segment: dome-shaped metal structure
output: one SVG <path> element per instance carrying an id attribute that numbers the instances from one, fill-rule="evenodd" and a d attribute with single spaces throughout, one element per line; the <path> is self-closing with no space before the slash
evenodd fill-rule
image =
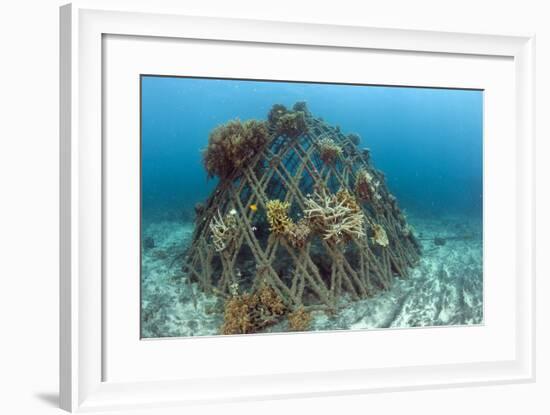
<path id="1" fill-rule="evenodd" d="M 267 139 L 254 141 L 261 145 L 254 153 L 223 177 L 204 205 L 197 209 L 196 227 L 183 269 L 206 291 L 229 297 L 237 292 L 251 292 L 264 284 L 270 287 L 289 309 L 335 309 L 343 295 L 353 300 L 367 297 L 381 289 L 388 289 L 395 277 L 404 277 L 419 258 L 420 248 L 395 199 L 386 186 L 384 175 L 373 166 L 368 149 L 359 149 L 359 137 L 355 134 L 344 135 L 338 127 L 333 127 L 310 113 L 304 103 L 297 103 L 291 111 L 279 105 L 274 106 L 266 122 Z"/>

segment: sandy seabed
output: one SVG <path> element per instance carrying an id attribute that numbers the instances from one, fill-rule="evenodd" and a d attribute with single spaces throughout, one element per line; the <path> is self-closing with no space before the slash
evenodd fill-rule
<path id="1" fill-rule="evenodd" d="M 321 311 L 312 313 L 311 330 L 328 330 L 419 327 L 431 326 L 481 324 L 483 319 L 482 221 L 465 216 L 452 216 L 433 218 L 423 218 L 409 215 L 408 220 L 412 225 L 422 245 L 421 260 L 406 279 L 395 279 L 392 288 L 378 293 L 373 297 L 355 302 L 343 300 L 338 312 L 330 316 Z M 142 248 L 142 336 L 146 338 L 217 335 L 223 320 L 223 309 L 217 297 L 203 294 L 195 283 L 190 284 L 181 270 L 181 261 L 176 260 L 190 243 L 193 231 L 193 224 L 174 221 L 162 221 L 144 225 L 144 236 L 152 238 L 155 247 Z M 270 327 L 269 332 L 287 331 L 286 321 Z M 436 237 L 444 239 L 444 245 L 434 243 Z"/>

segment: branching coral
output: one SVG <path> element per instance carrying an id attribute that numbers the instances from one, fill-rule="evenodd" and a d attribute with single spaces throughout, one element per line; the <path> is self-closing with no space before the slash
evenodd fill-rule
<path id="1" fill-rule="evenodd" d="M 211 231 L 214 248 L 217 252 L 221 252 L 229 248 L 235 240 L 238 231 L 237 214 L 235 210 L 232 210 L 224 219 L 218 210 L 217 215 L 212 217 L 212 221 L 209 225 Z"/>
<path id="2" fill-rule="evenodd" d="M 293 224 L 291 220 L 288 215 L 288 210 L 291 205 L 287 202 L 282 202 L 279 200 L 271 200 L 266 203 L 267 217 L 271 232 L 278 235 L 283 235 L 287 234 L 290 228 Z"/>
<path id="3" fill-rule="evenodd" d="M 302 307 L 300 307 L 288 315 L 288 321 L 289 329 L 293 331 L 306 331 L 309 329 L 312 319 L 311 314 Z"/>
<path id="4" fill-rule="evenodd" d="M 244 165 L 268 142 L 269 137 L 268 130 L 264 122 L 253 120 L 242 122 L 238 120 L 233 120 L 214 129 L 210 134 L 208 145 L 203 154 L 203 161 L 206 169 L 210 177 L 217 176 L 221 178 L 225 178 Z"/>
<path id="5" fill-rule="evenodd" d="M 340 189 L 336 194 L 336 200 L 344 206 L 350 209 L 353 213 L 357 213 L 361 211 L 361 209 L 354 196 L 346 189 Z"/>
<path id="6" fill-rule="evenodd" d="M 389 244 L 389 242 L 387 234 L 385 230 L 382 226 L 378 224 L 374 224 L 372 228 L 373 228 L 374 235 L 372 239 L 377 244 L 383 247 L 387 247 Z"/>
<path id="7" fill-rule="evenodd" d="M 222 334 L 244 334 L 257 332 L 270 325 L 277 323 L 287 310 L 282 300 L 272 288 L 264 283 L 260 289 L 252 293 L 237 294 L 226 300 L 224 310 L 224 321 L 220 330 Z"/>
<path id="8" fill-rule="evenodd" d="M 325 138 L 320 140 L 318 144 L 319 146 L 319 150 L 320 156 L 324 163 L 329 164 L 334 164 L 337 159 L 342 155 L 342 148 L 331 139 L 329 138 Z"/>
<path id="9" fill-rule="evenodd" d="M 347 202 L 339 199 L 337 195 L 331 195 L 315 193 L 313 196 L 305 199 L 306 208 L 305 213 L 308 220 L 321 234 L 324 239 L 331 243 L 336 244 L 364 236 L 363 228 L 364 216 L 362 212 L 346 205 Z"/>

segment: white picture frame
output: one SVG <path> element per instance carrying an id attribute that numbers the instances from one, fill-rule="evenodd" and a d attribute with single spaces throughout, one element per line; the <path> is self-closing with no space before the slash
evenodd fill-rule
<path id="1" fill-rule="evenodd" d="M 416 30 L 355 27 L 200 17 L 156 13 L 154 7 L 148 10 L 112 4 L 108 6 L 84 1 L 61 7 L 61 212 L 60 397 L 61 407 L 69 411 L 129 409 L 139 407 L 157 408 L 193 403 L 344 394 L 425 388 L 533 381 L 535 376 L 534 234 L 534 37 L 530 35 L 507 35 L 433 32 Z M 108 382 L 104 375 L 106 369 L 104 329 L 109 317 L 104 309 L 105 297 L 103 234 L 105 230 L 103 193 L 108 177 L 103 174 L 104 94 L 103 40 L 110 35 L 150 37 L 156 39 L 192 39 L 198 41 L 223 41 L 286 45 L 297 48 L 310 46 L 360 50 L 364 49 L 513 58 L 515 85 L 515 170 L 512 174 L 515 185 L 515 217 L 510 219 L 514 226 L 516 238 L 512 241 L 516 262 L 511 274 L 515 280 L 515 320 L 512 358 L 505 359 L 404 367 L 381 366 L 375 369 L 337 369 L 304 372 L 184 378 L 177 380 Z"/>

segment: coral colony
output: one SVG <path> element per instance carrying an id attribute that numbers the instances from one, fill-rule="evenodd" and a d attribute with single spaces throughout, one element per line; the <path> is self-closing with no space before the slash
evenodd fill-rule
<path id="1" fill-rule="evenodd" d="M 369 149 L 359 149 L 360 137 L 356 134 L 344 135 L 338 127 L 332 127 L 310 113 L 302 101 L 289 110 L 284 105 L 274 105 L 265 121 L 252 120 L 244 122 L 233 120 L 212 130 L 203 156 L 204 166 L 209 176 L 219 178 L 218 185 L 206 202 L 196 207 L 196 227 L 183 269 L 205 292 L 217 295 L 224 303 L 224 322 L 220 329 L 221 334 L 242 334 L 259 332 L 286 319 L 290 331 L 308 331 L 313 310 L 335 313 L 344 298 L 352 301 L 370 297 L 380 290 L 390 289 L 394 278 L 406 277 L 409 269 L 419 261 L 420 248 L 393 196 L 386 186 L 383 174 L 372 166 Z"/>

